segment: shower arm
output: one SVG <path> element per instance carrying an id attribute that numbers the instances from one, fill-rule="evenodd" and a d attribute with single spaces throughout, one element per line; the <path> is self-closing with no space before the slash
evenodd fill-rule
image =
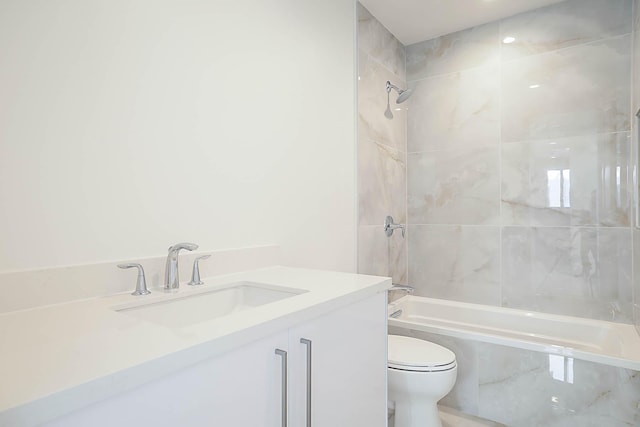
<path id="1" fill-rule="evenodd" d="M 393 84 L 389 81 L 387 81 L 386 84 L 386 89 L 389 94 L 392 88 L 393 89 L 398 93 L 400 94 L 402 91 L 400 88 Z"/>

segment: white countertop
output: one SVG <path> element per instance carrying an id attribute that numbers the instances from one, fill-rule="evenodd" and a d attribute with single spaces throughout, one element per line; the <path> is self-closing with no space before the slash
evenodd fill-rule
<path id="1" fill-rule="evenodd" d="M 155 290 L 150 296 L 134 297 L 127 293 L 0 314 L 0 349 L 1 359 L 0 426 L 34 426 L 75 410 L 246 344 L 390 288 L 392 279 L 380 277 L 282 267 L 271 267 L 263 269 L 228 275 L 204 278 L 205 285 L 196 288 L 182 285 L 178 291 L 170 294 Z M 171 298 L 217 287 L 237 281 L 249 281 L 301 289 L 308 292 L 258 307 L 181 328 L 171 328 L 139 319 L 113 310 L 131 301 Z"/>

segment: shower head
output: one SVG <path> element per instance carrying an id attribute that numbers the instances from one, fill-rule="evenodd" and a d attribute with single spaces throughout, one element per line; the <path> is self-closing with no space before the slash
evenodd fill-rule
<path id="1" fill-rule="evenodd" d="M 410 89 L 404 90 L 394 85 L 389 81 L 387 81 L 386 84 L 386 88 L 388 95 L 392 89 L 396 91 L 399 95 L 396 101 L 397 105 L 398 104 L 405 102 L 412 94 L 412 90 Z"/>
<path id="2" fill-rule="evenodd" d="M 410 89 L 406 89 L 408 90 L 401 90 L 397 99 L 396 102 L 398 104 L 405 102 L 412 94 L 412 90 Z"/>
<path id="3" fill-rule="evenodd" d="M 412 93 L 411 89 L 404 90 L 399 88 L 393 84 L 389 81 L 386 82 L 387 100 L 387 107 L 384 113 L 385 117 L 389 119 L 393 119 L 393 114 L 390 108 L 389 101 L 390 93 L 392 89 L 398 93 L 398 97 L 396 100 L 396 104 L 400 104 L 406 101 L 410 97 Z"/>

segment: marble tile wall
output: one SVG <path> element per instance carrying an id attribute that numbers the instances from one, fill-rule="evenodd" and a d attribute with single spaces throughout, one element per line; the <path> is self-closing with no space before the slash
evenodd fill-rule
<path id="1" fill-rule="evenodd" d="M 395 105 L 395 97 L 391 93 L 391 106 L 394 117 L 391 121 L 384 116 L 387 103 L 386 80 L 400 87 L 406 87 L 405 48 L 368 10 L 358 3 L 358 204 L 359 217 L 358 238 L 358 273 L 392 276 L 394 283 L 407 284 L 407 242 L 398 231 L 390 238 L 385 235 L 382 225 L 387 215 L 392 215 L 396 223 L 406 223 L 407 218 L 406 197 L 406 135 L 407 113 L 405 105 Z"/>
<path id="2" fill-rule="evenodd" d="M 632 162 L 635 173 L 633 184 L 634 194 L 636 203 L 632 205 L 632 218 L 633 230 L 632 235 L 634 251 L 633 266 L 633 317 L 636 328 L 640 335 L 640 220 L 637 210 L 639 195 L 639 184 L 637 176 L 640 141 L 640 130 L 639 126 L 640 120 L 632 117 Z M 634 0 L 633 11 L 634 34 L 633 45 L 633 75 L 632 84 L 633 88 L 632 105 L 632 115 L 640 111 L 640 0 Z"/>
<path id="3" fill-rule="evenodd" d="M 631 99 L 634 28 L 640 20 L 632 16 L 633 0 L 567 0 L 543 8 L 406 47 L 407 84 L 414 89 L 407 116 L 408 278 L 420 295 L 631 323 L 633 318 L 632 243 L 634 176 Z M 513 43 L 502 43 L 507 36 L 515 39 Z"/>
<path id="4" fill-rule="evenodd" d="M 411 330 L 391 327 L 390 333 L 415 337 L 437 343 L 453 350 L 456 354 L 458 362 L 458 379 L 452 391 L 440 403 L 463 412 L 510 426 L 529 427 L 576 427 L 616 427 L 640 425 L 640 372 L 559 356 Z"/>

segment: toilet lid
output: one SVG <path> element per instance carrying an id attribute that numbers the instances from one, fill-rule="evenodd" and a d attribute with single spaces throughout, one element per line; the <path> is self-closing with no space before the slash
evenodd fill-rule
<path id="1" fill-rule="evenodd" d="M 393 335 L 388 335 L 388 366 L 392 368 L 416 371 L 439 371 L 451 369 L 455 366 L 455 354 L 450 350 L 434 343 L 415 338 Z"/>

